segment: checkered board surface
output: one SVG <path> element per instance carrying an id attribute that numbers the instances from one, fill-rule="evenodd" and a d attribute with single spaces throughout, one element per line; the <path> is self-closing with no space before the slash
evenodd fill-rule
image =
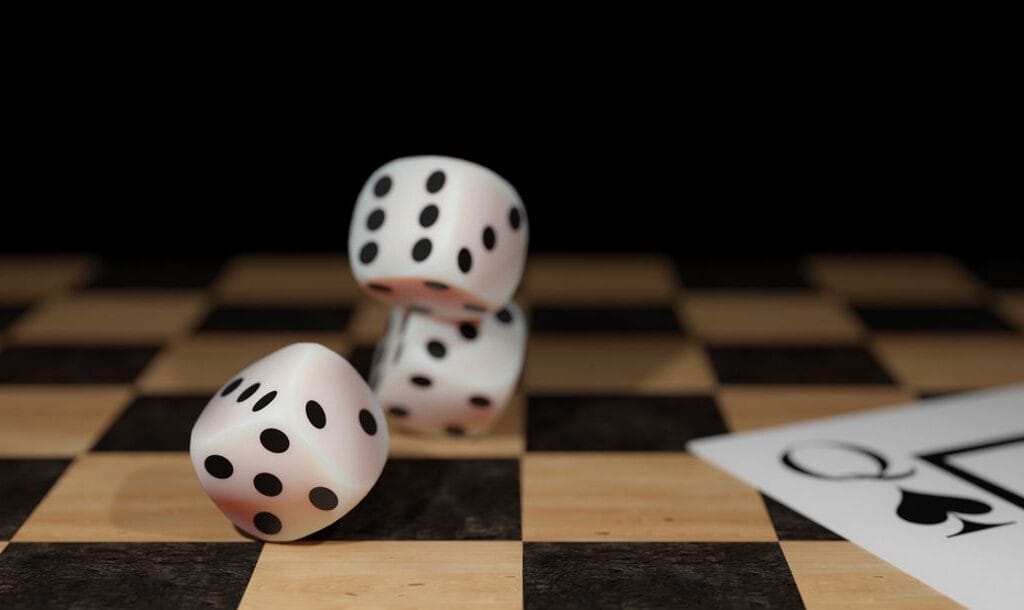
<path id="1" fill-rule="evenodd" d="M 391 458 L 371 495 L 342 521 L 299 544 L 263 544 L 243 537 L 217 510 L 199 487 L 186 453 L 190 427 L 210 395 L 244 365 L 283 345 L 305 339 L 327 344 L 365 369 L 387 311 L 363 297 L 341 256 L 258 256 L 212 261 L 138 262 L 87 257 L 0 258 L 0 607 L 521 607 L 847 607 L 861 604 L 936 608 L 952 604 L 927 587 L 685 451 L 688 439 L 879 407 L 927 396 L 1024 380 L 1024 274 L 1012 265 L 974 265 L 942 256 L 819 256 L 777 263 L 687 263 L 649 256 L 533 256 L 518 297 L 530 317 L 531 336 L 520 391 L 493 434 L 480 438 L 427 438 L 393 434 Z"/>

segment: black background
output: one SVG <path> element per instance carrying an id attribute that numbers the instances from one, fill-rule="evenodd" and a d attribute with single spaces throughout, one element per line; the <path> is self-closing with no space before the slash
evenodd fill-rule
<path id="1" fill-rule="evenodd" d="M 374 168 L 393 158 L 412 154 L 443 154 L 467 158 L 497 170 L 518 188 L 529 213 L 533 251 L 652 251 L 688 257 L 780 257 L 814 251 L 934 251 L 983 256 L 1020 256 L 1020 189 L 1014 184 L 1017 123 L 1008 121 L 1014 103 L 1005 80 L 964 68 L 952 78 L 945 65 L 841 67 L 825 61 L 787 71 L 768 64 L 738 71 L 716 64 L 696 73 L 680 64 L 608 75 L 601 67 L 529 80 L 522 72 L 481 81 L 478 74 L 436 74 L 427 69 L 406 83 L 394 74 L 388 89 L 356 76 L 304 70 L 264 77 L 257 69 L 236 80 L 231 70 L 206 69 L 195 73 L 120 68 L 100 76 L 73 62 L 48 78 L 32 77 L 12 95 L 20 110 L 8 116 L 8 190 L 3 199 L 3 251 L 94 251 L 104 253 L 185 256 L 253 251 L 345 251 L 350 214 L 358 190 Z"/>

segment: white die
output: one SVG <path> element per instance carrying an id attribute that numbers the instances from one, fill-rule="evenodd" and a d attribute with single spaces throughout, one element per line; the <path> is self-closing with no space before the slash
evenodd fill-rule
<path id="1" fill-rule="evenodd" d="M 355 279 L 372 294 L 387 303 L 450 319 L 479 318 L 502 307 L 512 296 L 522 276 L 528 244 L 528 229 L 524 205 L 513 186 L 489 169 L 464 160 L 438 156 L 418 156 L 393 160 L 374 172 L 358 196 L 349 231 L 349 257 Z"/>
<path id="2" fill-rule="evenodd" d="M 375 350 L 370 380 L 382 407 L 399 427 L 427 433 L 474 434 L 485 432 L 500 416 L 505 409 L 514 390 L 524 361 L 527 328 L 523 313 L 513 302 L 495 313 L 475 322 L 449 322 L 399 308 L 392 309 L 387 331 Z"/>
<path id="3" fill-rule="evenodd" d="M 291 344 L 253 363 L 231 378 L 211 399 L 193 426 L 190 444 L 191 459 L 201 485 L 222 512 L 241 529 L 258 538 L 276 541 L 295 540 L 324 528 L 351 510 L 368 493 L 382 472 L 388 454 L 389 436 L 385 418 L 369 387 L 345 359 L 324 346 L 313 343 Z"/>

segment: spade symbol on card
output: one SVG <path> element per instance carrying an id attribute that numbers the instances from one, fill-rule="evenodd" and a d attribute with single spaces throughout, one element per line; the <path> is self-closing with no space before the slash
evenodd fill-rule
<path id="1" fill-rule="evenodd" d="M 961 530 L 946 537 L 951 538 L 965 534 L 1010 524 L 1015 522 L 993 523 L 984 523 L 972 521 L 959 516 L 965 514 L 971 515 L 988 513 L 993 509 L 989 504 L 968 498 L 927 494 L 915 492 L 900 487 L 902 498 L 896 512 L 899 517 L 908 522 L 925 525 L 934 525 L 946 522 L 952 514 L 964 524 Z"/>

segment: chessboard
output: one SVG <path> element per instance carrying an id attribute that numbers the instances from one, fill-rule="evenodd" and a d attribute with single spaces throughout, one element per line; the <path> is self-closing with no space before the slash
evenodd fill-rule
<path id="1" fill-rule="evenodd" d="M 480 437 L 421 437 L 392 432 L 391 458 L 376 486 L 360 505 L 336 524 L 296 544 L 261 543 L 245 537 L 221 515 L 197 483 L 187 452 L 191 425 L 212 393 L 246 364 L 287 343 L 312 340 L 330 346 L 365 372 L 387 312 L 355 286 L 345 257 L 328 255 L 247 255 L 215 260 L 124 260 L 85 256 L 0 257 L 0 608 L 401 607 L 651 608 L 942 607 L 954 605 L 926 586 L 736 479 L 687 453 L 684 445 L 693 438 L 869 409 L 936 395 L 1024 380 L 1024 273 L 1019 266 L 967 262 L 940 255 L 823 255 L 776 261 L 682 261 L 651 255 L 533 255 L 517 297 L 530 321 L 529 347 L 518 393 L 491 435 Z"/>

